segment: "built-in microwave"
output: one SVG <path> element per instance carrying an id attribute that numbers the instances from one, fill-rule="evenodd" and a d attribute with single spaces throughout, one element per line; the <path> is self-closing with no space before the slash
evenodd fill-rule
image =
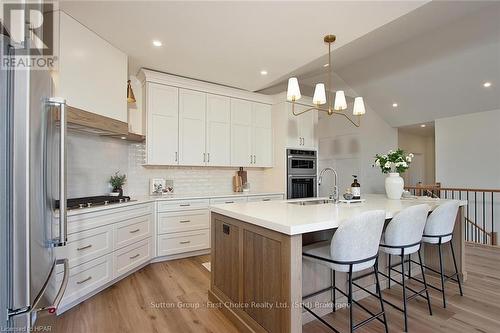
<path id="1" fill-rule="evenodd" d="M 317 171 L 317 160 L 316 151 L 301 150 L 291 149 L 287 149 L 287 175 L 316 175 Z"/>

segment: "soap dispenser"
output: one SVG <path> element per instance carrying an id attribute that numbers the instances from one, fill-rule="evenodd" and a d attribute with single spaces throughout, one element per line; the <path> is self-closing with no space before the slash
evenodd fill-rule
<path id="1" fill-rule="evenodd" d="M 353 196 L 352 200 L 357 200 L 361 199 L 361 189 L 360 184 L 357 179 L 357 175 L 353 175 L 354 179 L 353 183 L 351 185 L 351 192 Z"/>

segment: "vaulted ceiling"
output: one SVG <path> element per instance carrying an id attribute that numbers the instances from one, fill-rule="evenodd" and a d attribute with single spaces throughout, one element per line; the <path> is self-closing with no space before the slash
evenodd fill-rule
<path id="1" fill-rule="evenodd" d="M 129 55 L 129 72 L 135 74 L 140 67 L 144 67 L 179 75 L 254 91 L 262 89 L 303 65 L 326 54 L 322 39 L 325 34 L 334 33 L 339 36 L 335 48 L 344 45 L 390 22 L 424 4 L 426 1 L 339 1 L 321 2 L 299 1 L 222 1 L 218 2 L 200 1 L 63 1 L 60 6 L 63 10 Z M 164 45 L 157 49 L 151 44 L 154 39 L 160 40 Z M 264 69 L 269 73 L 263 76 L 259 73 Z"/>
<path id="2" fill-rule="evenodd" d="M 394 127 L 431 122 L 435 119 L 469 113 L 500 109 L 500 3 L 475 1 L 465 2 L 451 2 L 446 1 L 429 3 L 394 21 L 334 51 L 333 56 L 335 79 L 333 85 L 334 90 L 351 88 L 351 93 L 363 96 L 367 104 Z M 327 61 L 326 56 L 303 66 L 288 75 L 298 75 L 304 91 L 311 92 L 315 83 L 327 81 L 323 66 Z M 286 82 L 284 77 L 272 87 L 264 90 L 270 92 L 286 89 Z M 483 87 L 484 82 L 491 82 L 491 87 Z M 393 103 L 398 103 L 397 109 L 392 107 Z"/>

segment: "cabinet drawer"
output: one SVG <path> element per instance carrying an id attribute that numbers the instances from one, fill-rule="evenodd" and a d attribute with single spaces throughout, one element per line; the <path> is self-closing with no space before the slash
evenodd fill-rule
<path id="1" fill-rule="evenodd" d="M 209 228 L 210 222 L 209 211 L 205 209 L 199 210 L 177 212 L 159 213 L 158 216 L 158 234 L 161 234 L 194 230 L 205 229 Z"/>
<path id="2" fill-rule="evenodd" d="M 56 254 L 58 258 L 67 258 L 71 267 L 79 265 L 96 258 L 109 253 L 113 251 L 113 226 L 105 226 L 90 230 L 72 234 L 68 236 L 68 241 L 66 246 L 56 248 Z M 62 271 L 62 267 L 58 266 L 58 272 Z"/>
<path id="3" fill-rule="evenodd" d="M 159 256 L 176 254 L 181 253 L 193 251 L 197 250 L 208 249 L 210 244 L 209 230 L 207 229 L 205 230 L 193 231 L 178 233 L 162 235 L 158 236 L 158 254 Z"/>
<path id="4" fill-rule="evenodd" d="M 283 195 L 270 195 L 266 196 L 252 196 L 248 197 L 248 202 L 268 201 L 283 200 Z"/>
<path id="5" fill-rule="evenodd" d="M 152 215 L 150 214 L 144 216 L 131 219 L 122 222 L 115 225 L 115 250 L 125 246 L 136 242 L 147 237 L 151 236 L 152 224 Z"/>
<path id="6" fill-rule="evenodd" d="M 112 256 L 110 254 L 91 261 L 76 267 L 70 268 L 70 277 L 68 283 L 68 285 L 62 300 L 62 306 L 84 296 L 89 293 L 111 281 L 113 277 L 112 272 L 113 274 Z M 56 285 L 59 286 L 61 284 L 64 274 L 61 272 L 56 275 Z"/>
<path id="7" fill-rule="evenodd" d="M 247 197 L 242 197 L 238 196 L 236 197 L 230 197 L 218 198 L 210 199 L 210 204 L 212 205 L 223 204 L 236 203 L 247 202 Z"/>
<path id="8" fill-rule="evenodd" d="M 194 200 L 182 200 L 168 201 L 158 202 L 158 212 L 170 211 L 187 210 L 197 209 L 208 208 L 209 204 L 209 199 L 196 199 Z"/>
<path id="9" fill-rule="evenodd" d="M 114 277 L 117 277 L 129 271 L 143 263 L 151 258 L 151 237 L 144 240 L 128 246 L 123 248 L 119 250 L 114 253 L 114 264 L 115 268 L 114 273 Z"/>

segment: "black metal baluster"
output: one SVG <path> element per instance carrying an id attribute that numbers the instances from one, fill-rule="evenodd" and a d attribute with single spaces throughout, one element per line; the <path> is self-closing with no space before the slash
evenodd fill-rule
<path id="1" fill-rule="evenodd" d="M 486 232 L 485 223 L 486 223 L 485 218 L 485 192 L 483 191 L 482 195 L 483 199 L 482 197 L 483 204 L 482 202 L 483 208 L 482 206 L 483 220 L 482 222 L 483 226 L 483 233 L 482 231 L 483 239 L 483 244 L 486 244 L 487 242 Z"/>
<path id="2" fill-rule="evenodd" d="M 468 227 L 469 225 L 469 203 L 470 205 L 469 198 L 469 191 L 467 191 L 466 193 L 467 203 L 466 214 L 467 222 Z M 469 236 L 469 231 L 467 237 L 468 236 L 467 240 L 470 241 L 472 236 L 470 234 Z M 469 230 L 469 226 L 468 229 Z"/>
<path id="3" fill-rule="evenodd" d="M 475 210 L 474 214 L 475 218 L 474 222 L 475 228 L 475 237 L 474 241 L 477 242 L 478 242 L 479 238 L 479 235 L 477 227 L 477 193 L 475 190 L 474 195 L 474 206 Z"/>

